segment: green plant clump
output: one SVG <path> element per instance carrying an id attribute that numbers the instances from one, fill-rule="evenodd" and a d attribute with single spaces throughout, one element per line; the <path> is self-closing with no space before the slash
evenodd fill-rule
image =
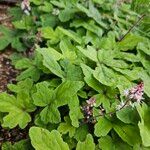
<path id="1" fill-rule="evenodd" d="M 26 10 L 21 10 L 20 5 L 10 9 L 9 13 L 12 17 L 13 30 L 4 26 L 0 25 L 0 51 L 4 50 L 9 44 L 17 51 L 11 56 L 12 64 L 21 72 L 17 77 L 17 84 L 8 84 L 8 92 L 0 93 L 0 121 L 1 127 L 10 130 L 15 128 L 26 129 L 28 135 L 26 139 L 17 142 L 13 145 L 7 141 L 2 144 L 2 150 L 28 150 L 32 149 L 39 150 L 72 150 L 70 149 L 83 150 L 150 150 L 150 47 L 150 31 L 149 0 L 134 0 L 131 2 L 115 0 L 30 0 L 30 4 Z"/>

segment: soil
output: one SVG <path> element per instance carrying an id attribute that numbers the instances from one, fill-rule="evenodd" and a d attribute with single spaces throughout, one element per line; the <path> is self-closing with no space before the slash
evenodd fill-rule
<path id="1" fill-rule="evenodd" d="M 7 89 L 7 84 L 11 83 L 15 83 L 16 82 L 16 78 L 15 80 L 17 73 L 18 75 L 18 71 L 14 69 L 14 68 L 11 64 L 11 62 L 9 58 L 13 51 L 12 50 L 9 46 L 7 49 L 1 52 L 0 53 L 0 93 L 6 91 Z M 11 19 L 8 15 L 7 12 L 7 10 L 10 6 L 2 4 L 0 4 L 0 24 L 1 24 L 10 28 L 12 28 Z"/>
<path id="2" fill-rule="evenodd" d="M 7 85 L 10 83 L 16 83 L 16 77 L 19 72 L 19 71 L 16 70 L 11 64 L 10 56 L 13 52 L 12 48 L 8 46 L 5 50 L 1 51 L 0 52 L 0 93 L 6 91 L 7 91 Z M 27 137 L 28 129 L 21 130 L 21 129 L 17 127 L 13 129 L 5 129 L 0 126 L 0 150 L 1 148 L 2 143 L 6 142 L 10 142 L 13 144 L 17 141 L 28 138 Z M 4 4 L 4 0 L 2 5 L 1 1 L 0 4 L 0 25 L 3 25 L 10 28 L 14 28 L 13 27 L 11 23 L 11 19 L 9 15 L 8 17 L 7 11 L 10 6 L 12 6 L 12 4 L 8 3 Z"/>
<path id="3" fill-rule="evenodd" d="M 16 83 L 16 76 L 18 73 L 18 71 L 14 69 L 14 68 L 11 64 L 11 62 L 9 58 L 12 53 L 11 49 L 7 49 L 9 50 L 5 50 L 5 51 L 0 53 L 0 92 L 3 92 L 7 90 L 7 84 L 12 83 Z"/>
<path id="4" fill-rule="evenodd" d="M 26 139 L 28 135 L 26 134 L 28 134 L 28 130 L 26 129 L 22 130 L 18 128 L 10 129 L 12 130 L 5 129 L 1 127 L 0 128 L 0 148 L 1 146 L 4 142 L 11 142 L 13 144 L 18 141 L 23 140 L 21 139 Z"/>

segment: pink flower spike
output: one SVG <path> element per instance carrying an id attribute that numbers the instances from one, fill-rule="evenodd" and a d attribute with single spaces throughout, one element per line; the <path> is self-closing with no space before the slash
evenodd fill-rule
<path id="1" fill-rule="evenodd" d="M 31 9 L 29 0 L 23 0 L 21 4 L 21 8 L 26 15 L 30 15 L 30 13 Z"/>
<path id="2" fill-rule="evenodd" d="M 87 104 L 92 107 L 96 105 L 96 99 L 95 98 L 91 98 L 88 100 L 86 100 Z"/>
<path id="3" fill-rule="evenodd" d="M 139 102 L 145 98 L 143 98 L 144 90 L 144 86 L 143 82 L 134 87 L 129 91 L 129 98 L 134 100 L 135 101 Z"/>
<path id="4" fill-rule="evenodd" d="M 129 94 L 129 90 L 127 89 L 125 90 L 124 91 L 124 95 L 126 98 Z"/>

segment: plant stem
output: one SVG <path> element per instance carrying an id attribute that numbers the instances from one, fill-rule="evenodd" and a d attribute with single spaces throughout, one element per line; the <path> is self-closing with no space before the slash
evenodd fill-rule
<path id="1" fill-rule="evenodd" d="M 121 40 L 120 38 L 118 42 L 120 42 L 132 31 L 135 27 L 136 26 L 137 26 L 140 21 L 147 15 L 143 14 L 133 25 L 134 26 L 130 26 L 132 27 L 127 31 L 127 33 L 121 37 Z"/>
<path id="2" fill-rule="evenodd" d="M 117 112 L 121 110 L 127 105 L 130 100 L 131 99 L 127 99 L 122 107 L 118 110 L 117 110 L 103 114 L 101 114 L 94 116 L 90 118 L 89 117 L 89 121 L 97 118 L 101 116 L 111 115 L 116 113 Z M 88 122 L 82 122 L 82 124 L 80 124 L 80 126 L 86 124 Z M 84 119 L 83 117 L 82 119 Z"/>

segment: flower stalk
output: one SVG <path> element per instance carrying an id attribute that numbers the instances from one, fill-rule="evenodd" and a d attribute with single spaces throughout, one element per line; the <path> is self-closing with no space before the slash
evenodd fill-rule
<path id="1" fill-rule="evenodd" d="M 81 108 L 84 115 L 84 122 L 82 123 L 91 123 L 95 124 L 97 120 L 95 119 L 101 116 L 107 116 L 107 115 L 111 116 L 116 113 L 116 112 L 121 110 L 125 108 L 126 107 L 130 106 L 134 107 L 137 104 L 141 104 L 143 99 L 145 98 L 143 98 L 144 90 L 144 85 L 142 81 L 141 83 L 137 85 L 130 89 L 125 90 L 124 93 L 125 101 L 121 101 L 120 104 L 117 105 L 115 110 L 111 112 L 105 113 L 105 109 L 101 106 L 99 107 L 100 111 L 99 115 L 93 116 L 93 109 L 96 105 L 96 100 L 95 98 L 91 98 L 88 100 L 86 100 L 86 103 L 88 103 Z"/>

